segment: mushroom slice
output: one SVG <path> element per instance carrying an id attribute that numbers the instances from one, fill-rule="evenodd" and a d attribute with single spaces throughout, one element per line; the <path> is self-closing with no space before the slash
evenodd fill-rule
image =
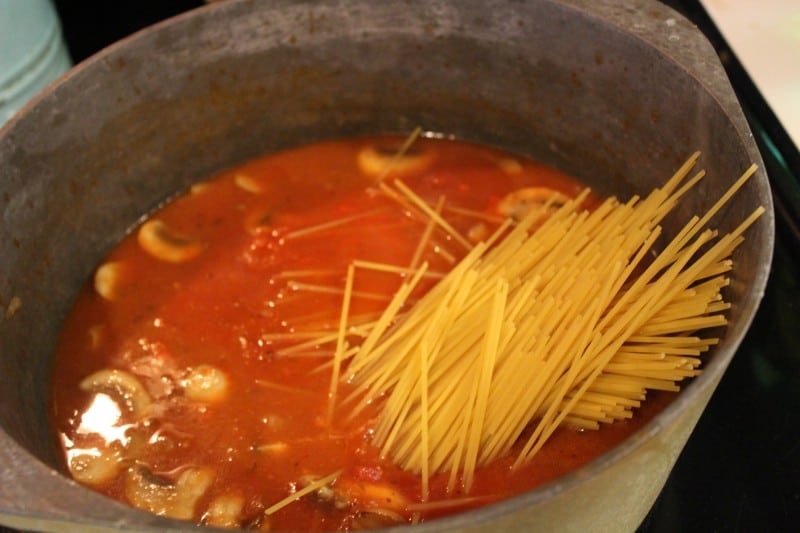
<path id="1" fill-rule="evenodd" d="M 121 404 L 125 406 L 132 415 L 137 419 L 142 417 L 152 402 L 151 396 L 142 384 L 133 374 L 117 369 L 103 369 L 92 374 L 83 379 L 79 385 L 80 389 L 87 392 L 102 393 L 108 393 Z"/>
<path id="2" fill-rule="evenodd" d="M 124 263 L 117 261 L 111 261 L 102 264 L 95 272 L 94 279 L 94 287 L 96 292 L 103 298 L 110 301 L 116 299 L 119 295 L 119 285 L 124 272 L 125 267 Z"/>
<path id="3" fill-rule="evenodd" d="M 186 468 L 174 482 L 169 479 L 154 474 L 142 466 L 129 467 L 125 482 L 125 493 L 129 502 L 136 507 L 156 514 L 173 518 L 188 520 L 194 518 L 196 503 L 206 492 L 212 483 L 215 476 L 210 469 L 201 467 Z"/>
<path id="4" fill-rule="evenodd" d="M 202 194 L 210 189 L 210 184 L 206 181 L 201 181 L 203 182 L 198 182 L 191 185 L 189 191 L 192 194 Z"/>
<path id="5" fill-rule="evenodd" d="M 263 192 L 263 185 L 255 178 L 249 174 L 241 173 L 237 173 L 234 177 L 234 182 L 236 186 L 245 191 L 255 194 L 259 194 Z"/>
<path id="6" fill-rule="evenodd" d="M 243 495 L 232 493 L 219 495 L 212 500 L 202 518 L 202 522 L 207 525 L 219 527 L 232 528 L 239 528 L 242 518 L 242 511 L 245 503 Z"/>
<path id="7" fill-rule="evenodd" d="M 175 232 L 162 221 L 157 219 L 153 219 L 144 223 L 139 229 L 137 237 L 141 247 L 152 256 L 163 261 L 173 263 L 181 263 L 193 259 L 201 253 L 205 247 L 203 243 Z"/>
<path id="8" fill-rule="evenodd" d="M 522 172 L 523 168 L 520 162 L 515 159 L 509 158 L 503 158 L 497 161 L 498 167 L 505 173 L 509 175 L 517 175 Z"/>
<path id="9" fill-rule="evenodd" d="M 229 386 L 228 379 L 225 373 L 219 369 L 211 365 L 199 365 L 189 371 L 188 375 L 182 382 L 185 396 L 191 400 L 201 402 L 218 402 L 224 399 L 227 394 Z"/>
<path id="10" fill-rule="evenodd" d="M 94 324 L 87 329 L 87 337 L 89 342 L 89 346 L 93 349 L 97 349 L 102 343 L 105 336 L 106 328 L 105 324 Z"/>
<path id="11" fill-rule="evenodd" d="M 551 206 L 557 208 L 566 203 L 569 199 L 565 194 L 547 187 L 527 187 L 513 191 L 501 199 L 497 206 L 498 213 L 504 216 L 519 220 L 523 218 L 536 207 L 541 207 L 551 200 Z"/>
<path id="12" fill-rule="evenodd" d="M 412 146 L 403 151 L 401 146 L 393 143 L 379 143 L 369 145 L 359 151 L 357 158 L 358 166 L 363 173 L 373 178 L 380 178 L 389 174 L 398 177 L 422 171 L 428 167 L 433 160 L 433 153 L 418 146 Z"/>
<path id="13" fill-rule="evenodd" d="M 123 463 L 123 457 L 119 450 L 103 449 L 90 449 L 77 452 L 70 453 L 68 459 L 68 467 L 73 478 L 77 481 L 84 484 L 94 486 L 102 485 L 116 477 Z"/>

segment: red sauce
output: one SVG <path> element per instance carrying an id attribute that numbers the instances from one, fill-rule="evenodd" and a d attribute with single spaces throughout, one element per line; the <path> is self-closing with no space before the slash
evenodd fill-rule
<path id="1" fill-rule="evenodd" d="M 220 495 L 234 495 L 233 526 L 281 530 L 334 530 L 402 520 L 426 520 L 521 493 L 575 469 L 621 442 L 660 409 L 668 396 L 646 403 L 634 419 L 591 431 L 559 430 L 531 462 L 512 473 L 513 456 L 477 470 L 473 491 L 468 494 L 446 494 L 448 473 L 437 474 L 431 481 L 431 501 L 470 499 L 441 509 L 417 512 L 421 489 L 420 479 L 381 458 L 369 438 L 376 407 L 349 421 L 346 407 L 338 406 L 332 425 L 327 422 L 331 346 L 312 346 L 288 355 L 285 350 L 301 341 L 275 338 L 279 332 L 299 336 L 306 332 L 337 329 L 346 269 L 353 258 L 407 266 L 426 226 L 378 189 L 375 178 L 359 167 L 357 154 L 367 146 L 401 143 L 396 138 L 374 137 L 320 143 L 257 159 L 209 180 L 152 214 L 173 232 L 191 239 L 197 255 L 182 262 L 166 262 L 146 252 L 132 233 L 105 260 L 122 265 L 113 281 L 113 298 L 103 298 L 90 283 L 79 295 L 63 329 L 55 360 L 52 381 L 52 422 L 68 465 L 81 481 L 114 498 L 127 502 L 126 481 L 135 470 L 166 491 L 188 468 L 205 468 L 214 479 L 192 505 L 190 520 L 213 523 L 209 508 Z M 420 139 L 413 148 L 433 157 L 420 171 L 402 175 L 403 182 L 432 205 L 443 194 L 449 205 L 476 213 L 444 211 L 445 218 L 464 235 L 484 234 L 495 227 L 497 203 L 507 194 L 523 187 L 544 186 L 573 197 L 583 188 L 579 182 L 553 169 L 488 148 L 460 142 Z M 122 369 L 141 383 L 152 400 L 144 416 L 135 416 L 123 405 L 125 397 L 108 388 L 81 389 L 83 378 L 103 369 Z M 377 312 L 401 282 L 401 275 L 359 270 L 355 280 L 351 317 Z M 225 375 L 226 392 L 210 401 L 199 401 L 187 395 L 186 380 L 199 365 L 209 365 Z M 346 503 L 325 501 L 321 494 L 306 496 L 267 516 L 264 511 L 309 481 L 340 471 L 333 487 Z M 424 255 L 432 271 L 446 272 L 466 250 L 439 230 L 433 235 L 444 254 L 429 246 Z M 74 458 L 84 452 L 109 456 L 110 473 L 87 479 Z M 387 508 L 397 515 L 364 517 L 363 509 Z M 302 235 L 294 232 L 338 220 L 341 224 Z M 338 398 L 348 395 L 347 384 L 341 385 Z M 436 280 L 428 280 L 420 291 L 427 290 Z M 395 492 L 369 493 L 376 487 Z"/>

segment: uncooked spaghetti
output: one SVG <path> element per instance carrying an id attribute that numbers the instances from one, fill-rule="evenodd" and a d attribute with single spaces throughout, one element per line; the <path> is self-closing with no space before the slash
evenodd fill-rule
<path id="1" fill-rule="evenodd" d="M 693 217 L 663 249 L 648 260 L 661 233 L 660 222 L 690 188 L 704 176 L 702 171 L 686 179 L 700 154 L 694 154 L 663 187 L 654 190 L 642 201 L 636 196 L 625 204 L 611 197 L 591 213 L 580 208 L 588 191 L 555 210 L 547 203 L 529 213 L 512 229 L 504 224 L 485 242 L 472 246 L 443 221 L 436 210 L 432 209 L 398 179 L 392 192 L 404 197 L 471 251 L 406 314 L 398 314 L 410 290 L 405 284 L 348 363 L 345 378 L 357 385 L 355 412 L 368 403 L 381 400 L 383 407 L 375 429 L 374 443 L 397 464 L 422 476 L 423 501 L 427 491 L 427 479 L 435 472 L 450 471 L 450 490 L 455 489 L 458 476 L 468 493 L 476 468 L 510 452 L 514 444 L 525 438 L 514 467 L 528 461 L 562 423 L 595 430 L 600 424 L 629 417 L 649 389 L 678 390 L 680 381 L 700 374 L 700 355 L 719 339 L 697 337 L 697 331 L 724 325 L 726 308 L 721 291 L 729 282 L 730 255 L 742 241 L 742 233 L 765 211 L 759 207 L 731 233 L 720 237 L 706 225 L 713 216 L 756 170 L 753 165 L 701 218 Z"/>

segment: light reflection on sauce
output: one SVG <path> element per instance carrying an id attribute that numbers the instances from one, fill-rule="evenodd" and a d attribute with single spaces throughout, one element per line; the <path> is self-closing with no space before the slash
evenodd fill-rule
<path id="1" fill-rule="evenodd" d="M 119 424 L 122 413 L 116 401 L 107 394 L 98 393 L 93 398 L 91 403 L 81 416 L 81 421 L 76 433 L 87 435 L 96 434 L 102 437 L 107 446 L 117 441 L 123 446 L 127 445 L 129 439 L 126 435 L 127 430 L 132 426 L 128 424 Z"/>

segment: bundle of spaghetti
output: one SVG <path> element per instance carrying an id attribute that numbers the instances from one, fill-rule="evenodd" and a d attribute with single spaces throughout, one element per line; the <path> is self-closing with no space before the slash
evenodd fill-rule
<path id="1" fill-rule="evenodd" d="M 476 468 L 518 448 L 515 467 L 529 460 L 562 423 L 595 429 L 599 424 L 630 417 L 649 389 L 677 390 L 679 381 L 699 374 L 700 358 L 718 339 L 701 339 L 695 332 L 726 324 L 721 290 L 728 284 L 729 256 L 742 241 L 742 234 L 764 211 L 759 208 L 732 232 L 721 237 L 706 227 L 711 218 L 756 170 L 753 166 L 701 217 L 694 217 L 656 254 L 653 247 L 661 235 L 660 222 L 703 175 L 702 171 L 686 179 L 697 158 L 695 153 L 666 184 L 643 199 L 636 197 L 624 204 L 611 197 L 590 213 L 580 209 L 588 191 L 554 211 L 547 204 L 529 214 L 515 226 L 505 223 L 486 241 L 473 246 L 448 274 L 406 312 L 399 314 L 409 294 L 409 285 L 397 293 L 344 368 L 340 359 L 336 369 L 357 388 L 345 401 L 356 401 L 354 413 L 375 400 L 382 402 L 373 442 L 395 463 L 422 476 L 423 498 L 427 498 L 429 477 L 436 472 L 450 472 L 449 489 L 459 483 L 469 492 Z M 398 180 L 395 188 L 415 203 L 419 200 Z"/>

